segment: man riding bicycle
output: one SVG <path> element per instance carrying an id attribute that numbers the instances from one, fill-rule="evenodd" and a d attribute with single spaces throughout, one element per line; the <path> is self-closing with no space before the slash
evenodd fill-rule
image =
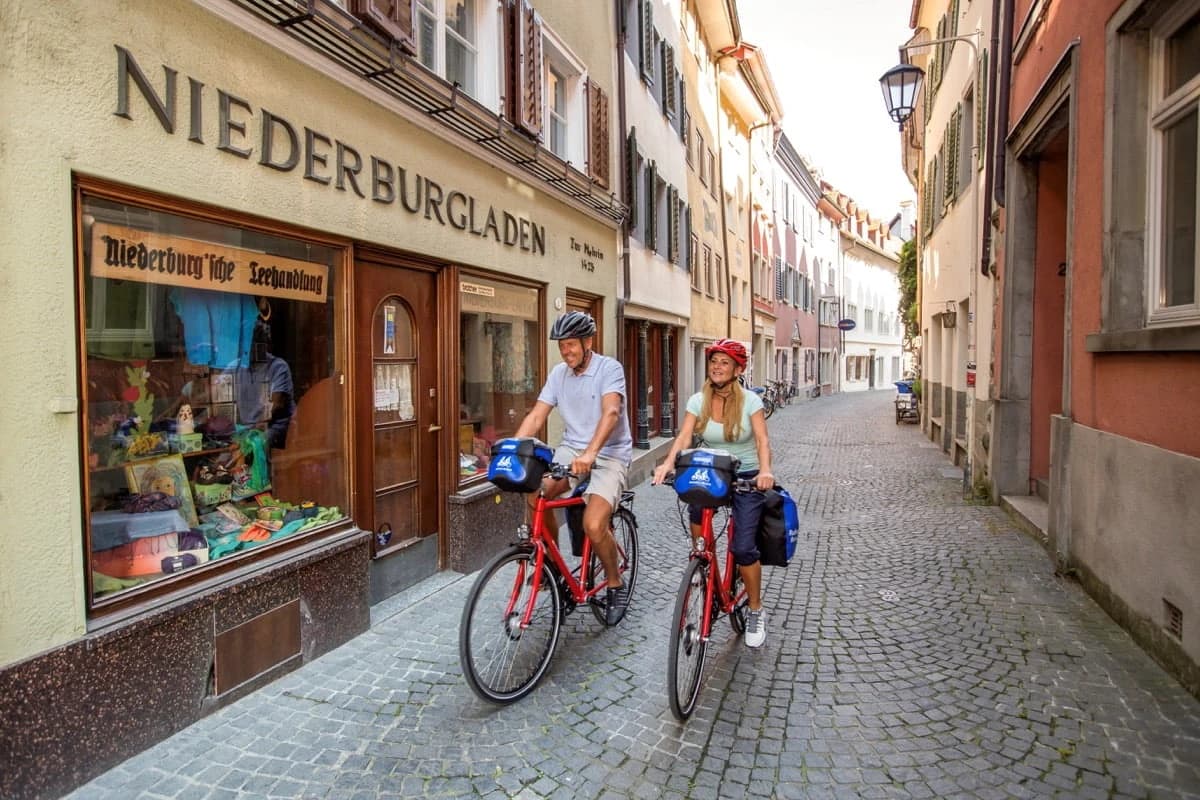
<path id="1" fill-rule="evenodd" d="M 609 525 L 612 514 L 626 485 L 628 469 L 632 456 L 632 439 L 625 410 L 626 388 L 623 368 L 617 360 L 592 351 L 597 324 L 590 314 L 571 310 L 554 321 L 549 339 L 557 341 L 562 362 L 551 371 L 534 406 L 517 429 L 515 437 L 532 436 L 542 430 L 552 410 L 557 407 L 564 424 L 563 440 L 555 451 L 554 462 L 568 465 L 575 476 L 590 478 L 584 493 L 587 500 L 582 526 L 605 570 L 607 582 L 606 618 L 610 626 L 622 619 L 630 596 L 620 573 L 617 547 Z M 545 477 L 542 490 L 547 498 L 559 497 L 573 487 L 571 481 Z M 552 511 L 545 513 L 544 524 L 557 536 L 557 522 Z M 531 511 L 536 504 L 536 494 L 526 495 Z"/>

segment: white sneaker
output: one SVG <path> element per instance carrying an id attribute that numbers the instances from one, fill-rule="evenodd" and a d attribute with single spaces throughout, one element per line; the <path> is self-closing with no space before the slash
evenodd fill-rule
<path id="1" fill-rule="evenodd" d="M 749 610 L 747 613 L 745 636 L 745 643 L 748 647 L 755 648 L 762 646 L 766 639 L 765 609 L 761 609 L 757 611 Z"/>

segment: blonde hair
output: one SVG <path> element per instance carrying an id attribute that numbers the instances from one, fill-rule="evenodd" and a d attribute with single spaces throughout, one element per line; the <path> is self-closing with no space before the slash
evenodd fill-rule
<path id="1" fill-rule="evenodd" d="M 739 381 L 735 379 L 729 383 L 730 393 L 725 400 L 723 412 L 724 441 L 731 442 L 737 440 L 742 434 L 742 420 L 745 396 L 743 387 Z M 697 423 L 697 431 L 702 437 L 711 417 L 714 388 L 710 380 L 706 378 L 705 382 L 701 390 L 702 398 L 701 408 Z"/>

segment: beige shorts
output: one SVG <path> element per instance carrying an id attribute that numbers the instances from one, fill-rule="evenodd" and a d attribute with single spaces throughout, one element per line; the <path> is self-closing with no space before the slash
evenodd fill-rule
<path id="1" fill-rule="evenodd" d="M 598 457 L 593 465 L 589 482 L 584 492 L 585 496 L 594 494 L 607 500 L 614 510 L 626 486 L 628 468 L 618 460 L 602 457 Z M 581 452 L 565 445 L 559 445 L 554 454 L 554 462 L 568 466 Z M 572 490 L 578 483 L 578 479 L 571 478 Z"/>

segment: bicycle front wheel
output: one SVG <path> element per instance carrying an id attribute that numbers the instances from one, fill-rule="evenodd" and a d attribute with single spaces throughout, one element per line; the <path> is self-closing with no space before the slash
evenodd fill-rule
<path id="1" fill-rule="evenodd" d="M 776 405 L 774 401 L 767 397 L 763 397 L 764 418 L 769 419 L 776 409 Z"/>
<path id="2" fill-rule="evenodd" d="M 668 687 L 671 710 L 678 720 L 685 720 L 693 713 L 699 694 L 707 644 L 702 637 L 706 609 L 705 598 L 709 575 L 709 565 L 701 559 L 694 558 L 689 561 L 678 590 L 668 657 Z"/>
<path id="3" fill-rule="evenodd" d="M 464 675 L 471 689 L 482 699 L 499 704 L 512 703 L 531 692 L 548 668 L 559 638 L 562 620 L 559 582 L 547 562 L 543 566 L 529 626 L 522 627 L 521 622 L 534 591 L 535 551 L 527 547 L 513 547 L 499 554 L 482 569 L 468 596 L 460 622 L 460 660 Z"/>
<path id="4" fill-rule="evenodd" d="M 611 521 L 613 534 L 617 546 L 618 564 L 625 584 L 628 588 L 628 596 L 631 603 L 636 582 L 638 561 L 638 533 L 636 519 L 632 511 L 626 508 L 619 508 L 613 512 Z M 603 573 L 603 567 L 593 548 L 589 570 L 588 588 L 591 588 Z M 606 605 L 603 600 L 597 599 L 590 604 L 594 617 L 603 624 L 607 624 Z M 613 624 L 618 624 L 625 615 L 624 613 Z"/>

